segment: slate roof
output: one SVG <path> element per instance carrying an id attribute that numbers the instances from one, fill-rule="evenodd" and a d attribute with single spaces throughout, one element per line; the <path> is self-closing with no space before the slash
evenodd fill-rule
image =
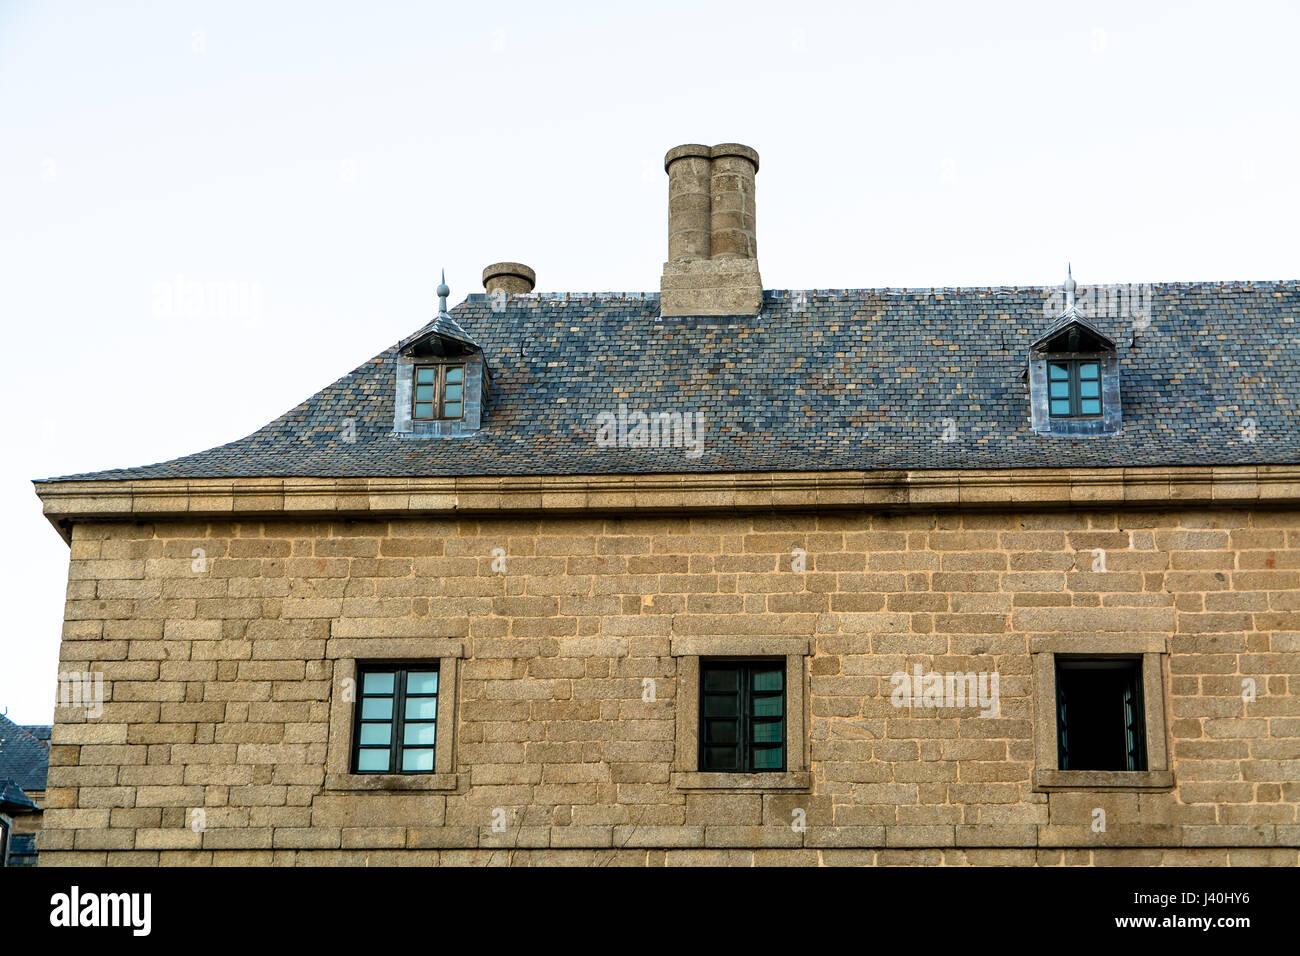
<path id="1" fill-rule="evenodd" d="M 22 812 L 39 811 L 40 807 L 24 792 L 12 778 L 0 778 L 0 809 L 12 812 Z"/>
<path id="2" fill-rule="evenodd" d="M 45 791 L 49 759 L 49 743 L 25 728 L 0 715 L 0 779 L 10 778 L 23 792 Z M 46 728 L 38 727 L 38 731 Z"/>
<path id="3" fill-rule="evenodd" d="M 392 435 L 395 345 L 255 433 L 232 443 L 161 464 L 69 476 L 78 480 L 187 477 L 544 475 L 673 472 L 1266 464 L 1300 463 L 1300 280 L 1269 282 L 1181 283 L 1151 285 L 1149 324 L 1131 345 L 1131 318 L 1089 314 L 1089 321 L 1116 343 L 1122 375 L 1123 431 L 1116 437 L 1075 438 L 1037 434 L 1031 429 L 1028 389 L 1022 377 L 1030 347 L 1059 313 L 1060 291 L 1042 287 L 878 290 L 767 291 L 759 317 L 660 318 L 658 294 L 513 295 L 504 311 L 494 311 L 487 295 L 474 295 L 451 311 L 460 330 L 481 346 L 493 377 L 482 430 L 465 438 L 400 437 Z M 620 406 L 647 411 L 704 412 L 704 453 L 693 459 L 677 449 L 600 447 L 596 442 L 596 415 Z M 949 419 L 957 426 L 956 441 L 941 441 Z M 344 420 L 355 422 L 356 442 L 346 443 Z"/>

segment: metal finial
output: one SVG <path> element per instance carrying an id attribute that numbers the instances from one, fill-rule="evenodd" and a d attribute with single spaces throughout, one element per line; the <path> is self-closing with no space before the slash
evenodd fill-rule
<path id="1" fill-rule="evenodd" d="M 439 298 L 439 314 L 446 313 L 447 309 L 447 298 L 450 294 L 450 290 L 445 281 L 445 268 L 442 271 L 442 280 L 436 291 Z"/>
<path id="2" fill-rule="evenodd" d="M 1071 264 L 1067 262 L 1067 279 L 1064 284 L 1066 307 L 1071 309 L 1075 304 L 1075 294 L 1077 285 L 1072 276 Z"/>

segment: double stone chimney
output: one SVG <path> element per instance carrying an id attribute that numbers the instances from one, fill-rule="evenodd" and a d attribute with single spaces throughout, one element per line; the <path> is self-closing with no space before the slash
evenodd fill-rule
<path id="1" fill-rule="evenodd" d="M 697 144 L 680 145 L 667 152 L 664 165 L 669 178 L 669 253 L 661 281 L 661 314 L 665 316 L 714 315 L 757 315 L 762 306 L 762 286 L 756 256 L 755 178 L 760 160 L 756 151 L 744 145 L 729 143 L 710 147 Z"/>

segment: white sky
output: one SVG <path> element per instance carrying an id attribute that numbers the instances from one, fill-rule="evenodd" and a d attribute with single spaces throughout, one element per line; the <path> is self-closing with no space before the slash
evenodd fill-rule
<path id="1" fill-rule="evenodd" d="M 423 3 L 61 3 L 0 0 L 0 313 L 7 350 L 0 497 L 7 539 L 0 551 L 0 709 L 22 723 L 51 721 L 68 550 L 42 516 L 29 479 L 162 460 L 246 435 L 429 320 L 441 266 L 457 301 L 480 288 L 481 267 L 508 258 L 536 268 L 539 291 L 656 291 L 666 249 L 666 149 L 683 142 L 745 142 L 762 155 L 757 183 L 759 259 L 766 288 L 1051 284 L 1071 259 L 1079 283 L 1296 278 L 1300 197 L 1300 7 L 1295 3 L 894 3 Z M 243 283 L 260 298 L 256 317 L 166 313 L 154 300 L 155 285 L 176 280 Z"/>

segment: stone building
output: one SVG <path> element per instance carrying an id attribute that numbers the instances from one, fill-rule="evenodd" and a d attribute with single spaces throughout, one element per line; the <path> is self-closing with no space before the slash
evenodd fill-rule
<path id="1" fill-rule="evenodd" d="M 36 839 L 42 824 L 51 730 L 47 725 L 21 726 L 0 714 L 0 867 L 25 867 L 37 865 Z"/>
<path id="2" fill-rule="evenodd" d="M 168 463 L 38 481 L 44 512 L 71 548 L 60 682 L 102 680 L 102 706 L 60 706 L 53 735 L 41 858 L 73 864 L 345 863 L 1290 864 L 1300 851 L 1300 366 L 1300 281 L 1181 283 L 1111 287 L 763 290 L 757 262 L 754 149 L 727 143 L 669 151 L 669 251 L 659 294 L 537 294 L 532 269 L 506 261 L 485 269 L 485 288 L 434 320 L 247 438 Z"/>

